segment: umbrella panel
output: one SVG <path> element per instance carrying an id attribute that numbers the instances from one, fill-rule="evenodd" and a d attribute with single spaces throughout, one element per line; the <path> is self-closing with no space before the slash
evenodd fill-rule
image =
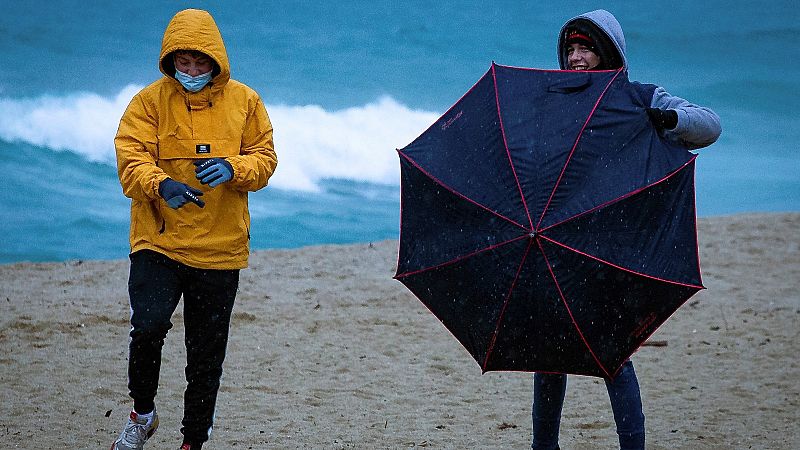
<path id="1" fill-rule="evenodd" d="M 497 113 L 502 119 L 502 125 L 507 145 L 531 218 L 533 229 L 547 206 L 553 189 L 556 185 L 576 142 L 594 109 L 597 99 L 601 97 L 607 86 L 615 80 L 616 72 L 589 73 L 585 72 L 556 72 L 525 70 L 495 66 L 494 74 L 497 80 Z M 506 195 L 520 195 L 510 190 Z"/>
<path id="2" fill-rule="evenodd" d="M 694 196 L 694 159 L 667 178 L 617 201 L 592 210 L 542 231 L 542 235 L 567 247 L 631 271 L 655 278 L 702 288 L 697 250 Z"/>
<path id="3" fill-rule="evenodd" d="M 400 151 L 401 159 L 412 160 L 419 167 L 423 168 L 428 176 L 442 185 L 512 221 L 529 227 L 529 220 L 505 145 L 497 111 L 497 101 L 492 77 L 487 74 L 461 99 L 446 113 L 417 139 Z"/>
<path id="4" fill-rule="evenodd" d="M 541 245 L 563 301 L 568 308 L 575 328 L 579 330 L 586 345 L 586 351 L 595 360 L 588 366 L 581 365 L 587 358 L 564 362 L 575 369 L 574 373 L 580 373 L 611 378 L 626 359 L 681 305 L 701 288 L 681 285 L 641 276 L 615 267 L 542 239 Z"/>
<path id="5" fill-rule="evenodd" d="M 519 267 L 528 249 L 528 242 L 524 238 L 477 253 L 469 257 L 427 270 L 396 277 L 411 290 L 459 341 L 476 360 L 483 361 L 491 344 L 508 295 L 512 290 Z"/>
<path id="6" fill-rule="evenodd" d="M 541 229 L 613 200 L 661 179 L 694 157 L 689 152 L 659 138 L 644 110 L 651 99 L 645 99 L 622 72 L 554 72 L 495 66 L 495 76 L 497 80 L 497 104 L 510 154 L 535 228 Z"/>
<path id="7" fill-rule="evenodd" d="M 401 198 L 401 220 L 403 225 L 400 238 L 401 242 L 397 273 L 402 274 L 432 267 L 457 259 L 527 234 L 525 229 L 468 199 L 455 193 L 425 173 L 401 155 L 401 181 L 402 185 Z M 436 211 L 436 214 L 423 213 Z"/>

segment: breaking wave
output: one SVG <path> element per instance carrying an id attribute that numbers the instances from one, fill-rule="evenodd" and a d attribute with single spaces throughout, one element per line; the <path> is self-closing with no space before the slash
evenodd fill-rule
<path id="1" fill-rule="evenodd" d="M 316 191 L 320 180 L 334 178 L 385 184 L 399 184 L 399 166 L 395 149 L 407 145 L 439 117 L 438 113 L 412 109 L 388 96 L 371 103 L 340 110 L 329 111 L 317 105 L 297 106 L 279 104 L 266 106 L 275 130 L 274 136 L 279 162 L 278 170 L 270 182 L 272 186 L 282 189 Z M 45 96 L 29 99 L 0 98 L 0 139 L 10 142 L 22 142 L 58 151 L 74 152 L 91 161 L 115 165 L 113 142 L 120 118 L 131 98 L 143 87 L 129 84 L 111 99 L 92 93 L 78 93 L 62 96 Z"/>

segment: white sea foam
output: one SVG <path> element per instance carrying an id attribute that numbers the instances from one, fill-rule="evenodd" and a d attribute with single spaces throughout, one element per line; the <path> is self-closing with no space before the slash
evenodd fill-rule
<path id="1" fill-rule="evenodd" d="M 439 117 L 437 113 L 412 109 L 387 96 L 372 103 L 335 111 L 328 111 L 319 106 L 266 105 L 275 130 L 274 137 L 279 160 L 279 167 L 271 181 L 271 185 L 282 189 L 316 190 L 318 181 L 327 178 L 338 178 L 389 184 L 399 184 L 399 166 L 395 149 L 407 145 Z M 55 150 L 76 152 L 89 160 L 113 165 L 115 161 L 113 143 L 119 120 L 130 100 L 142 87 L 129 85 L 111 99 L 91 93 L 78 93 L 61 97 L 46 96 L 32 99 L 16 99 L 0 97 L 0 139 L 12 142 L 23 142 Z"/>
<path id="2" fill-rule="evenodd" d="M 133 85 L 125 87 L 115 98 L 107 98 L 91 93 L 78 93 L 60 97 L 45 96 L 33 99 L 18 99 L 0 98 L 0 138 L 12 142 L 23 142 L 56 150 L 68 150 L 82 155 L 89 160 L 114 163 L 113 139 L 122 113 L 133 96 L 141 88 Z"/>
<path id="3" fill-rule="evenodd" d="M 373 103 L 337 111 L 327 111 L 318 106 L 293 106 L 277 105 L 267 107 L 275 130 L 274 135 L 279 161 L 279 170 L 275 173 L 274 185 L 303 189 L 313 189 L 317 180 L 325 178 L 340 178 L 381 183 L 399 184 L 399 164 L 395 149 L 407 145 L 439 117 L 436 113 L 413 110 L 387 96 Z"/>

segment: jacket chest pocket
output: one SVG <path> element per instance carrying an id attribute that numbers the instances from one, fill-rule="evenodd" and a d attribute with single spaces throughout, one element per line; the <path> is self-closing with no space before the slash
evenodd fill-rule
<path id="1" fill-rule="evenodd" d="M 240 154 L 241 143 L 239 138 L 228 139 L 200 138 L 182 138 L 175 135 L 167 135 L 165 136 L 159 136 L 158 149 L 158 159 L 163 160 L 186 159 L 202 159 L 218 157 L 227 157 L 236 156 Z"/>

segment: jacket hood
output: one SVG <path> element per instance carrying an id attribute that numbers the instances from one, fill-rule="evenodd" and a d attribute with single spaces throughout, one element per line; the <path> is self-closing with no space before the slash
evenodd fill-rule
<path id="1" fill-rule="evenodd" d="M 623 67 L 627 70 L 626 47 L 625 40 L 622 28 L 618 21 L 610 12 L 601 9 L 582 14 L 567 21 L 560 30 L 557 49 L 560 68 L 566 70 L 568 64 L 565 47 L 566 31 L 573 26 L 584 27 L 594 34 L 602 33 L 602 36 L 592 36 L 598 43 L 598 47 L 602 54 L 598 54 L 605 65 L 610 60 L 618 57 Z M 616 51 L 616 55 L 610 52 Z"/>
<path id="2" fill-rule="evenodd" d="M 178 50 L 194 50 L 202 52 L 212 58 L 216 64 L 213 75 L 211 88 L 215 90 L 224 86 L 230 78 L 230 65 L 222 37 L 212 16 L 207 11 L 195 9 L 187 9 L 177 13 L 170 21 L 164 33 L 159 61 L 159 69 L 166 76 L 174 79 L 175 69 L 171 54 Z"/>

